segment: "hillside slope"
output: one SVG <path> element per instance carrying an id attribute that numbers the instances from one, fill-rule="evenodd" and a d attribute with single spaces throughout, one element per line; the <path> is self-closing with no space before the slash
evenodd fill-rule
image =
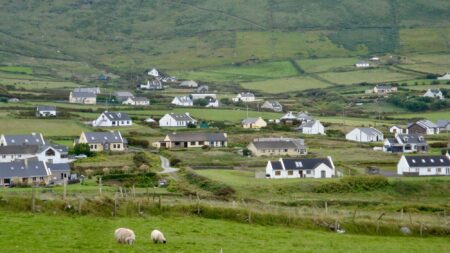
<path id="1" fill-rule="evenodd" d="M 388 52 L 411 53 L 450 52 L 450 2 L 445 0 L 319 0 L 315 1 L 303 0 L 158 0 L 151 1 L 111 0 L 53 0 L 39 1 L 35 0 L 7 1 L 0 2 L 0 63 L 13 63 L 18 56 L 57 59 L 88 63 L 120 73 L 139 72 L 154 65 L 164 69 L 191 69 L 201 67 L 228 64 L 254 58 L 262 59 L 315 58 L 357 56 Z"/>

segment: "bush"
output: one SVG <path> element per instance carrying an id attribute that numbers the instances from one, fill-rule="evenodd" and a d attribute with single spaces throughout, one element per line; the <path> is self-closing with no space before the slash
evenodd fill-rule
<path id="1" fill-rule="evenodd" d="M 144 164 L 146 165 L 150 165 L 151 161 L 150 159 L 145 152 L 137 152 L 133 157 L 133 161 L 137 168 Z"/>
<path id="2" fill-rule="evenodd" d="M 158 179 L 159 179 L 156 173 L 152 172 L 146 172 L 148 173 L 132 174 L 116 174 L 104 175 L 102 178 L 102 182 L 106 183 L 107 185 L 108 181 L 110 181 L 117 182 L 127 187 L 134 185 L 137 187 L 150 187 L 157 186 L 158 184 Z"/>
<path id="3" fill-rule="evenodd" d="M 185 176 L 189 183 L 196 185 L 202 189 L 208 191 L 212 192 L 215 195 L 219 197 L 227 198 L 232 196 L 235 192 L 235 190 L 231 187 L 225 184 L 218 182 L 197 174 L 191 171 L 187 171 L 185 175 Z"/>
<path id="4" fill-rule="evenodd" d="M 89 157 L 93 156 L 94 153 L 90 151 L 90 149 L 89 144 L 85 143 L 79 143 L 75 145 L 72 152 L 76 155 L 80 155 L 83 154 Z"/>
<path id="5" fill-rule="evenodd" d="M 181 162 L 181 160 L 177 158 L 172 158 L 174 157 L 170 158 L 170 166 L 175 166 Z"/>
<path id="6" fill-rule="evenodd" d="M 248 149 L 248 148 L 244 148 L 246 149 L 243 149 L 243 156 L 251 156 L 252 154 L 251 150 Z"/>
<path id="7" fill-rule="evenodd" d="M 339 130 L 329 129 L 325 131 L 325 132 L 328 138 L 329 137 L 333 137 L 340 138 L 345 136 L 345 134 L 341 131 Z"/>
<path id="8" fill-rule="evenodd" d="M 429 146 L 433 148 L 446 148 L 448 144 L 447 142 L 433 142 L 435 143 L 430 143 Z"/>
<path id="9" fill-rule="evenodd" d="M 331 182 L 322 184 L 314 187 L 313 191 L 319 193 L 331 193 L 354 192 L 360 192 L 371 191 L 386 188 L 389 184 L 387 178 L 378 175 L 370 176 L 365 175 L 363 176 L 355 176 L 345 177 L 341 179 L 337 182 Z"/>
<path id="10" fill-rule="evenodd" d="M 150 145 L 149 141 L 145 140 L 136 139 L 131 137 L 127 137 L 128 143 L 129 145 L 134 146 L 139 146 L 143 148 L 148 148 Z"/>

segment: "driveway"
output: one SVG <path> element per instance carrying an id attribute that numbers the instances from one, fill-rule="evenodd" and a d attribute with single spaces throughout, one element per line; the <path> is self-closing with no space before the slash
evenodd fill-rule
<path id="1" fill-rule="evenodd" d="M 179 170 L 178 168 L 174 168 L 170 167 L 170 161 L 166 158 L 162 156 L 160 156 L 161 164 L 162 169 L 163 167 L 163 171 L 159 173 L 161 174 L 165 174 L 177 172 Z"/>

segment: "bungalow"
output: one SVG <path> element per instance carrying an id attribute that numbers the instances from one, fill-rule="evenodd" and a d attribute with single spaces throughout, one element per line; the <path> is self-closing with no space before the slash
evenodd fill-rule
<path id="1" fill-rule="evenodd" d="M 193 106 L 193 100 L 188 96 L 177 96 L 176 98 L 175 96 L 171 103 L 172 104 L 179 106 L 189 107 Z"/>
<path id="2" fill-rule="evenodd" d="M 199 148 L 204 146 L 215 147 L 227 147 L 227 133 L 194 132 L 190 132 L 174 133 L 176 132 L 167 134 L 163 141 L 153 143 L 153 146 L 157 148 L 165 148 L 169 149 L 174 148 Z"/>
<path id="3" fill-rule="evenodd" d="M 247 147 L 251 152 L 255 156 L 276 156 L 285 155 L 292 156 L 307 155 L 307 147 L 305 144 L 303 139 L 284 138 L 280 138 L 258 138 L 253 140 Z"/>
<path id="4" fill-rule="evenodd" d="M 390 133 L 398 134 L 402 134 L 404 131 L 402 127 L 395 125 L 389 128 L 389 130 Z"/>
<path id="5" fill-rule="evenodd" d="M 384 141 L 383 150 L 384 152 L 397 153 L 423 152 L 428 152 L 428 145 L 423 135 L 417 134 L 396 134 L 394 138 L 388 138 Z"/>
<path id="6" fill-rule="evenodd" d="M 450 158 L 448 152 L 446 155 L 428 156 L 430 155 L 414 156 L 402 156 L 399 161 L 397 165 L 397 174 L 407 176 L 439 176 L 450 175 Z"/>
<path id="7" fill-rule="evenodd" d="M 437 77 L 437 80 L 450 80 L 450 73 L 446 73 L 446 74 L 440 77 Z"/>
<path id="8" fill-rule="evenodd" d="M 287 159 L 281 158 L 277 161 L 268 161 L 266 168 L 266 178 L 272 179 L 291 178 L 330 178 L 336 175 L 334 165 L 331 157 L 328 156 L 327 158 L 297 158 Z"/>
<path id="9" fill-rule="evenodd" d="M 450 119 L 448 120 L 438 120 L 436 125 L 437 125 L 440 131 L 448 131 L 446 132 L 450 131 Z"/>
<path id="10" fill-rule="evenodd" d="M 0 186 L 10 186 L 18 183 L 21 184 L 31 184 L 38 185 L 43 184 L 47 185 L 49 182 L 52 174 L 46 163 L 35 158 L 30 159 L 15 160 L 10 162 L 0 163 Z"/>
<path id="11" fill-rule="evenodd" d="M 36 117 L 55 117 L 56 115 L 56 107 L 54 106 L 37 106 L 36 109 Z"/>
<path id="12" fill-rule="evenodd" d="M 74 91 L 69 93 L 69 103 L 86 104 L 96 104 L 96 93 L 88 92 L 80 92 Z"/>
<path id="13" fill-rule="evenodd" d="M 423 134 L 428 135 L 439 134 L 439 127 L 435 124 L 432 122 L 428 120 L 420 120 L 416 122 L 408 124 L 407 128 L 409 134 Z"/>
<path id="14" fill-rule="evenodd" d="M 301 123 L 300 119 L 295 115 L 294 114 L 294 113 L 290 111 L 288 112 L 280 118 L 280 122 L 285 125 L 297 125 Z"/>
<path id="15" fill-rule="evenodd" d="M 125 101 L 130 98 L 134 98 L 134 96 L 131 92 L 125 91 L 119 91 L 117 92 L 116 92 L 114 96 L 115 96 L 115 97 L 118 102 L 122 102 Z"/>
<path id="16" fill-rule="evenodd" d="M 259 129 L 267 126 L 267 122 L 263 119 L 260 117 L 256 118 L 250 118 L 244 119 L 241 123 L 242 127 L 246 129 Z"/>
<path id="17" fill-rule="evenodd" d="M 319 120 L 312 120 L 308 121 L 304 121 L 296 130 L 300 131 L 304 134 L 319 134 L 323 135 L 325 134 L 325 130 L 323 125 L 321 124 Z"/>
<path id="18" fill-rule="evenodd" d="M 91 151 L 95 152 L 108 151 L 123 151 L 127 149 L 127 145 L 128 143 L 126 139 L 122 137 L 120 131 L 112 131 L 108 132 L 82 132 L 79 139 L 75 140 L 75 144 L 85 144 L 85 143 L 89 145 Z"/>
<path id="19" fill-rule="evenodd" d="M 373 93 L 380 95 L 386 95 L 392 93 L 397 92 L 397 87 L 395 87 L 388 85 L 376 85 L 373 89 Z"/>
<path id="20" fill-rule="evenodd" d="M 190 115 L 189 113 L 179 114 L 174 113 L 170 113 L 165 115 L 159 120 L 159 126 L 162 127 L 186 127 L 191 124 L 196 124 L 198 120 L 193 119 Z"/>
<path id="21" fill-rule="evenodd" d="M 159 79 L 155 79 L 151 81 L 147 81 L 147 83 L 145 84 L 140 84 L 139 87 L 140 89 L 153 90 L 163 90 L 164 88 L 161 81 Z"/>
<path id="22" fill-rule="evenodd" d="M 263 109 L 265 109 L 277 112 L 281 112 L 283 111 L 283 107 L 282 106 L 278 101 L 273 101 L 274 100 L 270 101 L 265 101 L 261 107 Z"/>
<path id="23" fill-rule="evenodd" d="M 374 142 L 383 141 L 384 137 L 382 132 L 372 127 L 368 128 L 356 128 L 346 134 L 346 139 L 351 141 L 362 142 Z"/>
<path id="24" fill-rule="evenodd" d="M 427 97 L 436 98 L 442 100 L 444 99 L 443 93 L 438 89 L 428 89 L 426 93 L 422 96 Z"/>
<path id="25" fill-rule="evenodd" d="M 46 143 L 41 133 L 37 134 L 38 133 L 31 133 L 33 134 L 21 135 L 1 135 L 0 138 L 0 146 L 20 146 L 31 145 L 44 146 Z"/>
<path id="26" fill-rule="evenodd" d="M 240 92 L 236 97 L 231 100 L 234 102 L 241 102 L 239 101 L 246 102 L 254 102 L 255 100 L 255 95 L 253 93 L 247 92 Z"/>
<path id="27" fill-rule="evenodd" d="M 84 92 L 93 93 L 97 95 L 101 93 L 101 92 L 100 88 L 96 87 L 78 87 L 80 88 L 76 88 L 72 91 L 75 92 Z"/>
<path id="28" fill-rule="evenodd" d="M 196 88 L 198 87 L 198 83 L 192 80 L 188 80 L 190 81 L 184 81 L 179 84 L 179 87 L 188 88 Z"/>
<path id="29" fill-rule="evenodd" d="M 366 61 L 360 61 L 356 63 L 355 66 L 357 68 L 368 68 L 370 67 L 370 63 Z"/>
<path id="30" fill-rule="evenodd" d="M 132 126 L 132 120 L 127 113 L 116 112 L 112 112 L 104 111 L 98 118 L 92 122 L 92 126 L 95 127 L 105 127 L 124 126 Z"/>
<path id="31" fill-rule="evenodd" d="M 142 106 L 149 106 L 150 104 L 150 100 L 148 98 L 144 97 L 132 97 L 134 98 L 129 98 L 121 103 L 124 105 Z"/>
<path id="32" fill-rule="evenodd" d="M 209 91 L 209 86 L 205 85 L 203 85 L 199 86 L 196 90 L 197 95 L 198 94 L 202 94 L 210 92 Z"/>

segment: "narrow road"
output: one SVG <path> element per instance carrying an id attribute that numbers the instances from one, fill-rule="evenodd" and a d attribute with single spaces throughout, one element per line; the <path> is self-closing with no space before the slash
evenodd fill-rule
<path id="1" fill-rule="evenodd" d="M 160 156 L 161 164 L 162 169 L 163 167 L 163 171 L 159 173 L 161 174 L 165 174 L 177 172 L 179 170 L 178 168 L 174 168 L 170 167 L 170 163 L 168 159 L 162 156 Z"/>

